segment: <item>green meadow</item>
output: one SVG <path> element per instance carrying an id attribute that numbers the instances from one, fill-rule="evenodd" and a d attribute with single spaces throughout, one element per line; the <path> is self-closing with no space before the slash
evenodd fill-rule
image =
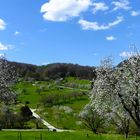
<path id="1" fill-rule="evenodd" d="M 101 134 L 95 135 L 90 132 L 86 131 L 88 132 L 83 131 L 82 133 L 82 131 L 80 132 L 81 131 L 73 132 L 66 132 L 58 133 L 54 132 L 40 131 L 32 131 L 28 132 L 26 131 L 22 132 L 18 131 L 11 132 L 13 131 L 1 131 L 0 134 L 0 140 L 124 140 L 125 138 L 121 135 L 105 134 Z M 140 140 L 140 137 L 133 136 L 129 136 L 128 140 Z"/>
<path id="2" fill-rule="evenodd" d="M 78 115 L 85 105 L 89 102 L 88 95 L 90 87 L 90 81 L 88 80 L 82 80 L 72 77 L 66 77 L 66 78 L 60 81 L 55 80 L 45 81 L 25 82 L 20 82 L 16 85 L 15 89 L 17 90 L 18 96 L 18 102 L 19 102 L 15 108 L 18 108 L 23 105 L 27 103 L 30 108 L 32 108 L 37 109 L 36 113 L 37 113 L 44 119 L 53 125 L 58 128 L 76 130 L 80 130 L 84 128 L 85 128 L 80 120 Z M 42 99 L 46 98 L 50 96 L 54 96 L 55 95 L 54 99 L 52 100 L 57 100 L 59 99 L 55 99 L 58 95 L 60 101 L 57 103 L 52 104 L 51 106 L 43 105 L 42 100 Z M 80 96 L 74 96 L 78 94 L 80 94 Z"/>

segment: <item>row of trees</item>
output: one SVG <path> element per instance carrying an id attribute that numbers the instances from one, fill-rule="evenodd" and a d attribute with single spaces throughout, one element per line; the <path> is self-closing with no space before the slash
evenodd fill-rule
<path id="1" fill-rule="evenodd" d="M 124 133 L 127 137 L 129 132 L 130 124 L 134 122 L 137 127 L 139 132 L 140 132 L 140 56 L 138 52 L 135 52 L 133 56 L 122 62 L 119 66 L 115 67 L 113 67 L 112 59 L 108 58 L 103 61 L 102 62 L 100 67 L 98 67 L 95 71 L 97 76 L 95 81 L 94 82 L 93 89 L 91 93 L 90 100 L 90 102 L 84 109 L 81 113 L 80 116 L 87 126 L 91 128 L 93 132 L 97 133 L 98 129 L 101 126 L 107 122 L 107 124 L 112 124 L 113 123 L 120 131 Z"/>
<path id="2" fill-rule="evenodd" d="M 73 64 L 59 63 L 54 63 L 56 64 L 51 64 L 47 65 L 45 72 L 46 76 L 50 77 L 51 78 L 59 78 L 69 76 L 76 77 L 82 79 L 92 79 L 94 76 L 94 72 L 93 74 L 94 67 L 85 66 L 81 66 L 77 64 Z"/>
<path id="3" fill-rule="evenodd" d="M 69 94 L 54 94 L 56 93 L 45 96 L 42 97 L 41 102 L 44 106 L 48 106 L 59 105 L 64 103 L 68 103 L 74 100 L 81 99 L 83 99 L 85 95 L 85 93 L 81 92 L 73 92 Z"/>

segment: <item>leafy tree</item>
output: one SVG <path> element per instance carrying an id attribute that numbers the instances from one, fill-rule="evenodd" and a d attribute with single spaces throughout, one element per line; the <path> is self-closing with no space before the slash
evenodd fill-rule
<path id="1" fill-rule="evenodd" d="M 20 111 L 20 115 L 26 120 L 29 120 L 32 115 L 32 113 L 30 109 L 26 104 L 25 106 L 21 107 Z"/>
<path id="2" fill-rule="evenodd" d="M 88 105 L 86 105 L 83 110 L 79 115 L 79 116 L 81 119 L 84 125 L 88 128 L 94 133 L 97 134 L 99 130 L 99 129 L 103 128 L 103 127 L 105 123 L 105 116 L 100 114 L 98 113 L 100 112 L 95 111 L 92 106 Z"/>

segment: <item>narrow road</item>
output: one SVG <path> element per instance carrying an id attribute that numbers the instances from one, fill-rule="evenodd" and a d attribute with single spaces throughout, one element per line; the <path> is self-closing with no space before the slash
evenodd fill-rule
<path id="1" fill-rule="evenodd" d="M 63 86 L 56 86 L 59 88 L 64 88 L 73 90 L 74 88 L 76 90 L 77 89 L 81 91 L 90 92 L 88 91 L 90 90 L 86 89 L 75 88 Z"/>
<path id="2" fill-rule="evenodd" d="M 32 110 L 32 115 L 36 118 L 41 120 L 42 123 L 46 126 L 48 126 L 46 127 L 50 130 L 49 131 L 64 132 L 72 132 L 72 130 L 69 130 L 59 129 L 53 126 L 49 123 L 43 119 L 36 113 L 35 114 L 36 109 L 31 109 L 30 107 L 31 112 Z"/>

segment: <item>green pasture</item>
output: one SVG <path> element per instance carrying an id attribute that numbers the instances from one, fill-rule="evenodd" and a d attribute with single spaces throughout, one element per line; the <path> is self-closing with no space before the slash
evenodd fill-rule
<path id="1" fill-rule="evenodd" d="M 91 133 L 91 132 L 86 131 L 82 132 L 84 131 L 70 132 L 63 132 L 59 133 L 55 132 L 41 131 L 31 131 L 27 132 L 27 131 L 22 132 L 18 131 L 1 131 L 0 134 L 0 140 L 125 140 L 124 136 L 123 135 L 103 134 L 98 134 L 96 135 Z M 129 136 L 128 140 L 140 140 L 140 137 L 133 136 Z"/>

